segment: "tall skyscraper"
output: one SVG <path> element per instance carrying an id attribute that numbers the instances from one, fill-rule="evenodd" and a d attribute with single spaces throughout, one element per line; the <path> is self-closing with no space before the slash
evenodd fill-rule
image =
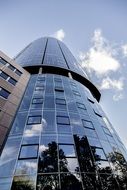
<path id="1" fill-rule="evenodd" d="M 69 50 L 62 42 L 55 39 L 46 37 L 38 39 L 31 43 L 15 57 L 15 62 L 21 66 L 31 75 L 21 102 L 12 124 L 10 132 L 0 158 L 0 190 L 111 190 L 127 190 L 127 162 L 126 164 L 127 154 L 126 149 L 99 104 L 100 97 L 100 93 L 96 87 L 92 83 L 75 59 Z"/>

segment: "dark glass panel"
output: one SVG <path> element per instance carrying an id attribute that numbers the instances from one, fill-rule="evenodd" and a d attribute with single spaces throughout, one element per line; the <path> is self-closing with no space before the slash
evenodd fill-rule
<path id="1" fill-rule="evenodd" d="M 40 116 L 29 116 L 28 119 L 27 124 L 31 125 L 32 124 L 40 124 L 42 119 L 42 116 L 38 115 Z"/>
<path id="2" fill-rule="evenodd" d="M 58 175 L 50 174 L 47 174 L 43 175 L 38 175 L 37 178 L 37 185 L 36 189 L 39 190 L 59 190 L 59 179 Z"/>
<path id="3" fill-rule="evenodd" d="M 22 74 L 22 72 L 17 69 L 16 68 L 15 73 L 19 76 L 23 75 Z"/>
<path id="4" fill-rule="evenodd" d="M 83 190 L 82 187 L 80 176 L 79 174 L 75 173 L 64 173 L 60 175 L 61 185 L 61 190 Z"/>
<path id="5" fill-rule="evenodd" d="M 80 174 L 82 175 L 82 179 L 84 187 L 84 190 L 102 190 L 101 187 L 100 180 L 99 182 L 98 175 L 96 174 L 84 173 Z"/>
<path id="6" fill-rule="evenodd" d="M 58 160 L 57 149 L 58 149 L 56 141 L 56 136 L 42 136 L 41 143 L 40 141 L 39 154 L 38 171 L 39 173 L 43 173 L 56 172 L 58 171 Z"/>
<path id="7" fill-rule="evenodd" d="M 36 176 L 27 176 L 23 175 L 25 176 L 16 176 L 14 177 L 12 185 L 11 190 L 36 190 L 35 180 L 34 177 Z"/>
<path id="8" fill-rule="evenodd" d="M 17 81 L 15 79 L 11 78 L 10 77 L 8 81 L 12 84 L 15 85 L 16 85 Z"/>
<path id="9" fill-rule="evenodd" d="M 4 97 L 3 98 L 7 99 L 10 94 L 11 93 L 6 90 L 2 88 L 0 88 L 0 96 Z"/>
<path id="10" fill-rule="evenodd" d="M 88 137 L 83 136 L 85 137 L 80 137 L 76 135 L 74 135 L 74 139 L 76 147 L 76 149 L 77 153 L 80 166 L 81 173 L 82 172 L 96 172 L 96 168 L 92 154 L 87 138 Z"/>
<path id="11" fill-rule="evenodd" d="M 38 145 L 22 145 L 19 158 L 21 159 L 30 158 L 36 158 L 38 154 Z"/>
<path id="12" fill-rule="evenodd" d="M 114 175 L 100 174 L 101 184 L 102 185 L 101 188 L 102 190 L 106 190 L 104 189 L 109 190 L 111 189 L 112 190 L 121 190 L 121 189 L 118 185 L 118 184 L 113 176 Z M 125 189 L 127 188 L 123 188 L 123 190 Z"/>
<path id="13" fill-rule="evenodd" d="M 94 147 L 96 146 L 91 146 L 92 152 L 95 159 L 95 161 L 103 160 L 107 160 L 106 156 L 105 155 L 104 150 L 102 148 Z"/>
<path id="14" fill-rule="evenodd" d="M 90 103 L 94 104 L 94 101 L 89 98 L 87 98 Z"/>
<path id="15" fill-rule="evenodd" d="M 9 64 L 8 67 L 9 68 L 13 71 L 15 70 L 15 67 Z"/>
<path id="16" fill-rule="evenodd" d="M 108 162 L 109 161 L 100 161 L 102 160 L 96 162 L 96 164 L 97 168 L 99 173 L 103 173 L 112 174 L 112 171 L 110 166 Z"/>
<path id="17" fill-rule="evenodd" d="M 0 63 L 4 65 L 8 64 L 7 63 L 7 61 L 0 57 Z"/>
<path id="18" fill-rule="evenodd" d="M 1 77 L 6 80 L 9 76 L 10 75 L 8 75 L 4 72 L 3 71 L 0 73 L 0 77 Z"/>
<path id="19" fill-rule="evenodd" d="M 28 175 L 32 174 L 36 174 L 37 170 L 37 160 L 35 159 L 30 159 L 26 160 L 18 160 L 15 172 L 15 175 L 21 175 L 28 174 Z"/>

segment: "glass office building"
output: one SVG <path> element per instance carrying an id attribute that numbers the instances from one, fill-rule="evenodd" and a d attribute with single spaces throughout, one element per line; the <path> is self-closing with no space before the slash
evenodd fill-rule
<path id="1" fill-rule="evenodd" d="M 0 189 L 3 190 L 111 190 L 127 190 L 127 153 L 125 148 L 119 137 L 101 108 L 99 104 L 100 97 L 100 93 L 88 78 L 69 50 L 62 42 L 52 38 L 40 38 L 30 44 L 15 57 L 15 61 L 31 74 L 30 78 L 9 134 L 0 159 Z"/>

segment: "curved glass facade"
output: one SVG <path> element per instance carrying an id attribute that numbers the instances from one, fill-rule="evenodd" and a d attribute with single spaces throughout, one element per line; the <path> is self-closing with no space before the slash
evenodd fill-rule
<path id="1" fill-rule="evenodd" d="M 65 76 L 54 74 L 43 74 L 43 72 L 38 74 L 32 74 L 13 124 L 5 146 L 1 156 L 0 165 L 0 189 L 5 190 L 78 190 L 111 190 L 109 189 L 118 190 L 127 189 L 127 181 L 126 177 L 127 167 L 126 163 L 127 155 L 125 148 L 123 144 L 97 101 L 92 95 L 88 88 L 79 82 L 71 78 Z M 57 48 L 51 45 L 53 54 L 57 53 Z M 61 60 L 62 54 L 58 51 Z"/>

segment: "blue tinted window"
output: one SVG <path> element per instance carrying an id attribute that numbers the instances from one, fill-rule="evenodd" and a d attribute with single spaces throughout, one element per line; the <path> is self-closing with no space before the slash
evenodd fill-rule
<path id="1" fill-rule="evenodd" d="M 70 121 L 68 116 L 57 116 L 57 124 L 68 125 L 70 124 Z"/>
<path id="2" fill-rule="evenodd" d="M 13 71 L 15 70 L 15 67 L 9 64 L 8 67 L 10 69 Z"/>
<path id="3" fill-rule="evenodd" d="M 0 78 L 1 77 L 6 80 L 6 79 L 10 76 L 5 73 L 5 72 L 1 72 L 0 74 Z"/>
<path id="4" fill-rule="evenodd" d="M 6 90 L 2 88 L 0 88 L 0 96 L 5 98 L 6 100 L 10 94 L 11 93 Z"/>
<path id="5" fill-rule="evenodd" d="M 57 98 L 56 99 L 56 104 L 58 104 L 65 105 L 66 103 L 65 99 Z"/>
<path id="6" fill-rule="evenodd" d="M 42 104 L 43 102 L 43 98 L 33 98 L 32 103 L 33 104 Z"/>
<path id="7" fill-rule="evenodd" d="M 11 84 L 16 85 L 17 81 L 14 79 L 10 77 L 8 81 L 9 81 Z"/>
<path id="8" fill-rule="evenodd" d="M 15 73 L 19 76 L 23 75 L 22 74 L 22 72 L 21 72 L 17 69 L 16 68 Z"/>
<path id="9" fill-rule="evenodd" d="M 19 157 L 20 159 L 31 158 L 37 158 L 38 152 L 38 145 L 22 145 L 20 152 L 20 156 Z"/>
<path id="10" fill-rule="evenodd" d="M 7 61 L 6 61 L 2 58 L 0 58 L 0 63 L 4 65 L 8 64 L 7 63 Z"/>
<path id="11" fill-rule="evenodd" d="M 90 128 L 90 129 L 94 129 L 94 127 L 91 121 L 89 121 L 82 119 L 83 127 Z"/>
<path id="12" fill-rule="evenodd" d="M 29 116 L 28 119 L 27 124 L 40 124 L 41 122 L 42 116 Z"/>

